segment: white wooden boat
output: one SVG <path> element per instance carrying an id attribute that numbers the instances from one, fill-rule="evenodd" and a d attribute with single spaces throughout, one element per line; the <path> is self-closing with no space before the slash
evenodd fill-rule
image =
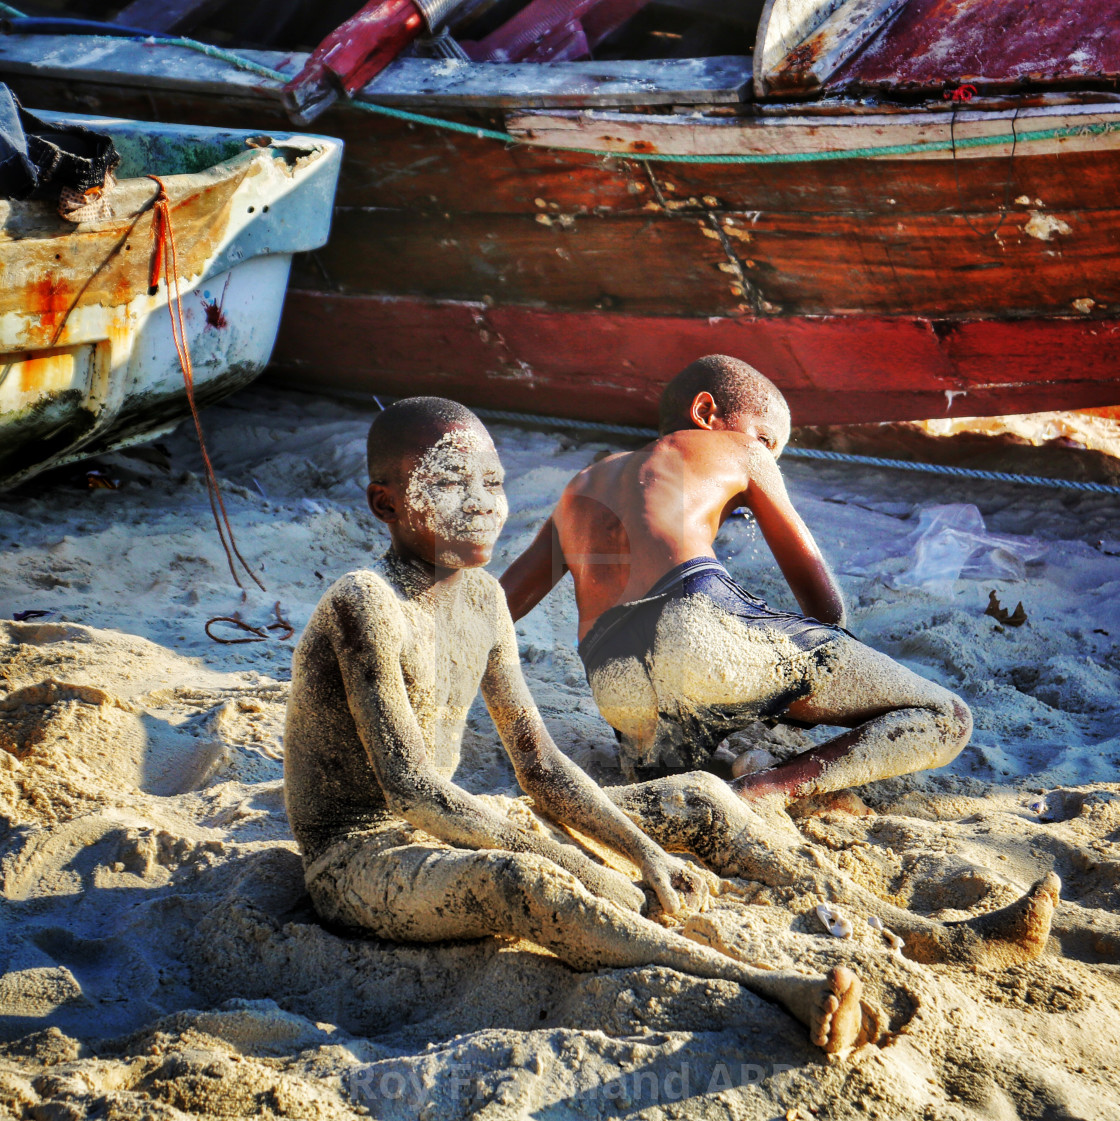
<path id="1" fill-rule="evenodd" d="M 149 292 L 157 241 L 154 204 L 160 189 L 150 175 L 160 176 L 169 200 L 187 342 L 191 352 L 196 401 L 200 406 L 234 391 L 258 375 L 269 360 L 280 321 L 292 254 L 322 246 L 327 241 L 343 144 L 327 137 L 281 133 L 266 136 L 243 131 L 39 112 L 48 123 L 77 122 L 111 136 L 121 157 L 116 186 L 105 196 L 103 217 L 74 225 L 46 201 L 0 201 L 0 486 L 11 486 L 44 469 L 145 440 L 170 430 L 190 412 L 173 336 L 165 281 Z"/>

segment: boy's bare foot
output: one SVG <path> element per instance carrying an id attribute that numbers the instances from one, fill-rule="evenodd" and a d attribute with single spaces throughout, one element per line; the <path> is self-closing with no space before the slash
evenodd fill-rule
<path id="1" fill-rule="evenodd" d="M 1008 906 L 968 919 L 902 931 L 906 942 L 903 952 L 907 958 L 924 963 L 973 964 L 996 968 L 1032 961 L 1041 955 L 1048 939 L 1054 909 L 1060 897 L 1061 881 L 1055 873 L 1051 872 L 1034 884 L 1028 893 Z"/>
<path id="2" fill-rule="evenodd" d="M 810 1040 L 829 1054 L 875 1040 L 879 1034 L 879 1017 L 862 1000 L 862 983 L 855 973 L 842 965 L 831 968 L 825 978 L 784 974 L 776 982 L 773 998 L 780 1001 L 793 1015 L 808 1027 Z"/>

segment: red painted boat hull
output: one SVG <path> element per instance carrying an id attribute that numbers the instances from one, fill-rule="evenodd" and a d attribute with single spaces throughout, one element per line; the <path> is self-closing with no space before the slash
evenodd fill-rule
<path id="1" fill-rule="evenodd" d="M 1117 401 L 1120 364 L 1120 322 L 1079 318 L 949 321 L 894 317 L 860 316 L 696 318 L 550 311 L 459 302 L 359 296 L 296 290 L 289 293 L 273 370 L 287 384 L 402 395 L 429 393 L 451 396 L 470 405 L 617 423 L 655 424 L 660 387 L 694 358 L 706 353 L 730 353 L 756 364 L 783 389 L 798 425 L 875 422 L 950 416 L 988 415 L 1108 405 Z"/>

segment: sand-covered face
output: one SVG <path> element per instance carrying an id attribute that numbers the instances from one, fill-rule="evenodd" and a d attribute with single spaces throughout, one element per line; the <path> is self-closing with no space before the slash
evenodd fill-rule
<path id="1" fill-rule="evenodd" d="M 477 567 L 487 563 L 509 512 L 503 485 L 504 473 L 489 435 L 481 428 L 455 427 L 445 433 L 417 459 L 406 480 L 401 525 L 412 539 L 408 544 L 425 559 L 447 568 Z"/>

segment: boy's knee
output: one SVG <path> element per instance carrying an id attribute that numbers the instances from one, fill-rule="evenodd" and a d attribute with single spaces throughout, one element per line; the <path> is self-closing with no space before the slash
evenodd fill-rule
<path id="1" fill-rule="evenodd" d="M 544 901 L 559 893 L 581 886 L 577 878 L 545 857 L 530 853 L 491 852 L 486 854 L 488 870 L 499 893 L 509 901 L 528 902 Z"/>
<path id="2" fill-rule="evenodd" d="M 972 713 L 966 703 L 954 694 L 949 694 L 941 710 L 939 722 L 942 732 L 943 748 L 937 765 L 942 766 L 952 761 L 969 742 L 973 727 Z"/>
<path id="3" fill-rule="evenodd" d="M 689 800 L 699 804 L 710 804 L 726 797 L 728 790 L 726 782 L 708 771 L 695 770 L 682 774 L 679 778 L 682 787 L 682 791 Z"/>

